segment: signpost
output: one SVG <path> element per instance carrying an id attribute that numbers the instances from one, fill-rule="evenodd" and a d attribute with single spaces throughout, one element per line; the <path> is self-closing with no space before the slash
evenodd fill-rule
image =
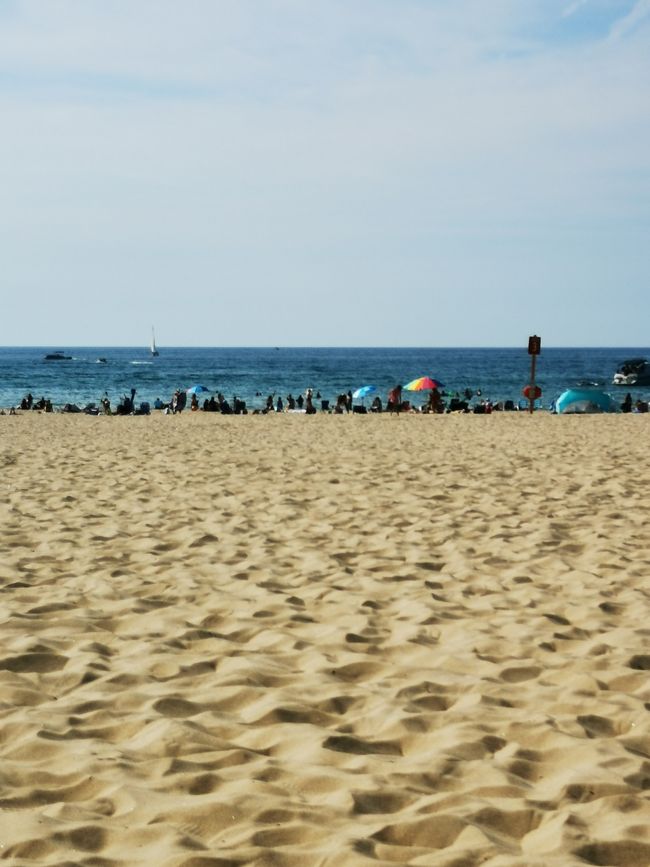
<path id="1" fill-rule="evenodd" d="M 541 396 L 541 389 L 535 385 L 536 359 L 541 352 L 541 337 L 535 335 L 529 336 L 528 347 L 528 353 L 531 357 L 531 372 L 529 385 L 524 389 L 524 393 L 529 401 L 529 412 L 532 414 L 534 410 L 534 403 L 536 398 Z"/>

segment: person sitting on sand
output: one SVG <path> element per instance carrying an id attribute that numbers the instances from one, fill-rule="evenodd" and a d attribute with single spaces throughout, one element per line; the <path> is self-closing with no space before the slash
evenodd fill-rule
<path id="1" fill-rule="evenodd" d="M 437 388 L 432 388 L 427 403 L 427 411 L 433 413 L 442 413 L 444 410 L 444 404 Z"/>
<path id="2" fill-rule="evenodd" d="M 448 413 L 456 412 L 460 412 L 469 413 L 469 406 L 467 401 L 461 400 L 459 396 L 453 396 L 450 401 L 447 410 Z"/>
<path id="3" fill-rule="evenodd" d="M 387 402 L 387 411 L 392 413 L 395 412 L 399 413 L 402 407 L 402 402 L 401 397 L 402 391 L 402 387 L 399 383 L 388 393 Z"/>
<path id="4" fill-rule="evenodd" d="M 192 412 L 198 411 L 199 408 L 198 401 L 197 397 L 195 393 L 193 393 L 191 399 L 191 404 L 190 408 Z"/>
<path id="5" fill-rule="evenodd" d="M 347 397 L 345 393 L 342 393 L 338 395 L 335 407 L 335 414 L 341 414 L 344 412 L 348 412 L 347 403 Z"/>
<path id="6" fill-rule="evenodd" d="M 382 401 L 378 394 L 373 400 L 371 406 L 371 412 L 377 413 L 381 413 L 383 409 Z"/>

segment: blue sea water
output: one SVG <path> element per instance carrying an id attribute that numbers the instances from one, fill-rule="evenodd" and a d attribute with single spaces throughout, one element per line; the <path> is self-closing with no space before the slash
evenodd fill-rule
<path id="1" fill-rule="evenodd" d="M 426 374 L 444 382 L 447 391 L 480 391 L 482 399 L 520 401 L 522 388 L 529 381 L 530 359 L 525 348 L 200 348 L 160 347 L 160 356 L 153 358 L 146 347 L 90 347 L 67 349 L 63 347 L 0 347 L 0 407 L 17 406 L 28 391 L 36 399 L 45 396 L 58 408 L 66 403 L 98 403 L 106 391 L 113 405 L 132 388 L 136 389 L 136 403 L 160 398 L 166 403 L 174 391 L 202 383 L 212 392 L 220 391 L 230 400 L 234 395 L 246 401 L 249 409 L 262 408 L 268 394 L 295 396 L 310 387 L 321 392 L 322 397 L 333 401 L 337 394 L 368 384 L 376 385 L 384 402 L 388 389 Z M 621 401 L 627 390 L 610 386 L 616 366 L 627 357 L 650 356 L 649 348 L 543 348 L 537 362 L 537 381 L 542 389 L 544 406 L 565 389 L 583 382 L 598 384 Z M 73 357 L 68 361 L 45 361 L 43 355 L 58 349 Z M 631 389 L 634 398 L 650 399 L 650 389 Z M 413 404 L 420 405 L 428 395 L 414 395 Z"/>

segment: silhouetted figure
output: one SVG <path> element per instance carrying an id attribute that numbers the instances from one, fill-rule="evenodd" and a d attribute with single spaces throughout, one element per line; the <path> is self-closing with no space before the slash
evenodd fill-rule
<path id="1" fill-rule="evenodd" d="M 334 412 L 337 414 L 343 414 L 343 412 L 348 412 L 347 403 L 347 397 L 345 393 L 338 394 Z"/>
<path id="2" fill-rule="evenodd" d="M 437 388 L 432 388 L 427 404 L 428 411 L 432 413 L 442 413 L 444 410 L 444 405 L 440 394 Z"/>
<path id="3" fill-rule="evenodd" d="M 399 413 L 402 407 L 402 402 L 401 398 L 402 390 L 402 385 L 397 385 L 388 393 L 387 400 L 387 410 L 392 413 L 395 412 Z"/>

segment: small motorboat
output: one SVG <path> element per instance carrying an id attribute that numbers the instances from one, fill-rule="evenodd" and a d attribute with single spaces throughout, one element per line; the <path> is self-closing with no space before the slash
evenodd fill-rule
<path id="1" fill-rule="evenodd" d="M 72 356 L 65 355 L 63 352 L 59 351 L 57 352 L 49 353 L 44 356 L 44 360 L 49 361 L 54 361 L 71 360 Z"/>
<path id="2" fill-rule="evenodd" d="M 650 386 L 650 364 L 646 358 L 637 357 L 625 361 L 620 364 L 615 373 L 613 379 L 613 385 L 622 386 Z"/>
<path id="3" fill-rule="evenodd" d="M 99 363 L 105 364 L 107 363 L 107 359 L 104 357 L 98 357 L 96 361 Z"/>

